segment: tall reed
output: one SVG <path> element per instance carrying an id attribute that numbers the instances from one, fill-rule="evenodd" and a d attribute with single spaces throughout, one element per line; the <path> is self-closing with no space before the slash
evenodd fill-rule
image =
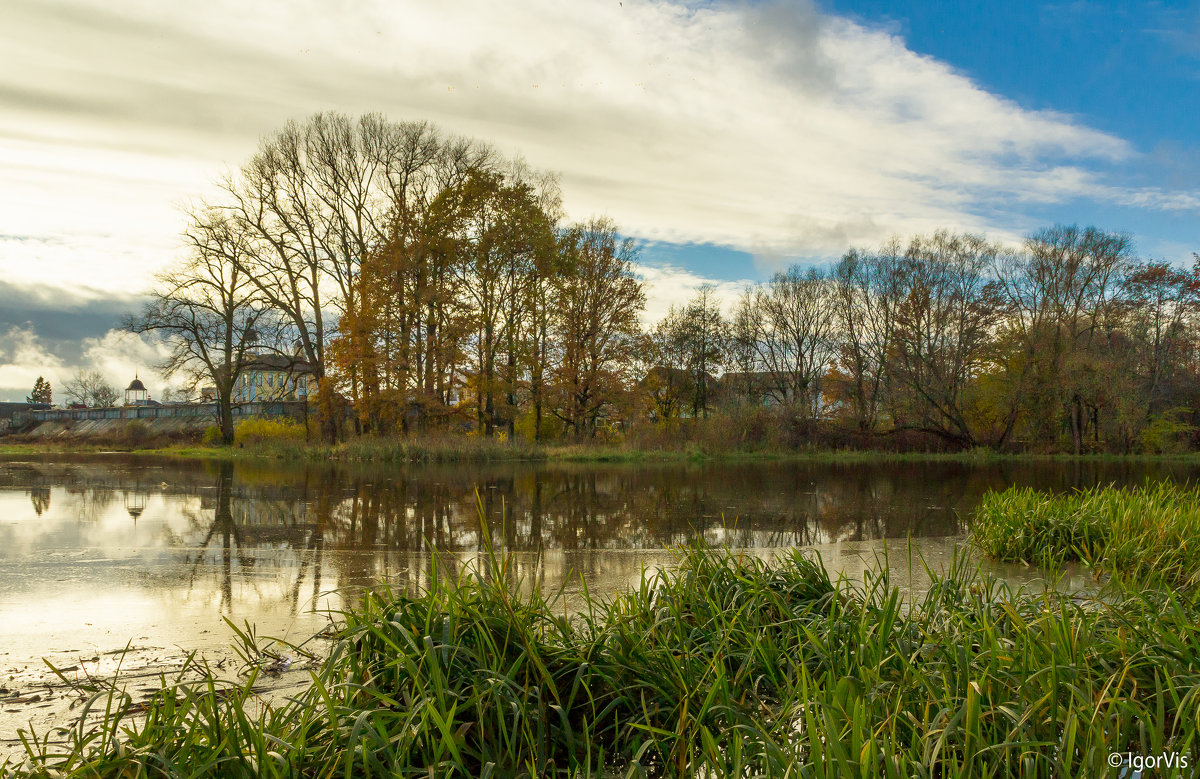
<path id="1" fill-rule="evenodd" d="M 680 550 L 676 566 L 648 575 L 638 588 L 606 600 L 586 593 L 582 612 L 571 614 L 533 582 L 519 582 L 506 555 L 493 554 L 486 565 L 454 583 L 439 582 L 418 595 L 380 590 L 346 613 L 328 657 L 295 699 L 271 704 L 256 699 L 256 638 L 243 633 L 249 675 L 232 686 L 206 670 L 200 680 L 173 679 L 135 716 L 118 686 L 101 693 L 93 704 L 106 708 L 100 723 L 68 730 L 64 747 L 27 735 L 27 764 L 15 775 L 83 777 L 581 776 L 1050 777 L 1107 775 L 1110 752 L 1179 752 L 1196 761 L 1200 720 L 1200 598 L 1147 588 L 1120 590 L 1094 600 L 1014 590 L 977 572 L 962 554 L 921 596 L 907 602 L 882 569 L 860 584 L 831 580 L 817 559 L 796 550 L 771 563 L 695 544 Z"/>
<path id="2" fill-rule="evenodd" d="M 996 559 L 1046 565 L 1078 560 L 1101 569 L 1132 584 L 1194 589 L 1200 584 L 1200 489 L 1163 481 L 1134 488 L 1096 487 L 1059 495 L 1019 488 L 987 493 L 975 511 L 971 527 L 973 543 L 986 554 Z"/>

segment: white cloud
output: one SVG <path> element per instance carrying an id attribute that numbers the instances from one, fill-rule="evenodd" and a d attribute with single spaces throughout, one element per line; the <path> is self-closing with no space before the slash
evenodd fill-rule
<path id="1" fill-rule="evenodd" d="M 57 382 L 62 366 L 61 360 L 46 350 L 32 327 L 20 327 L 12 326 L 0 338 L 0 393 L 13 394 L 12 400 L 23 400 L 31 390 L 37 378 L 41 376 L 51 382 L 52 390 L 58 386 Z"/>
<path id="2" fill-rule="evenodd" d="M 428 118 L 455 132 L 484 138 L 540 167 L 560 171 L 569 214 L 610 213 L 626 233 L 644 239 L 712 243 L 748 250 L 783 264 L 798 255 L 827 256 L 892 235 L 949 227 L 1012 237 L 1029 227 L 1020 209 L 1083 197 L 1153 209 L 1197 209 L 1196 195 L 1112 187 L 1091 168 L 1124 163 L 1136 155 L 1126 142 L 1054 113 L 1028 110 L 985 91 L 945 64 L 907 50 L 901 39 L 797 4 L 695 6 L 662 0 L 497 3 L 477 0 L 430 3 L 397 0 L 183 3 L 158 0 L 8 0 L 0 37 L 0 226 L 0 266 L 10 280 L 57 280 L 136 292 L 178 251 L 178 204 L 209 191 L 212 178 L 248 157 L 261 134 L 318 110 L 381 111 L 396 119 Z"/>
<path id="3" fill-rule="evenodd" d="M 65 403 L 63 385 L 80 370 L 97 370 L 113 386 L 121 391 L 137 374 L 141 377 L 154 398 L 159 398 L 168 384 L 154 368 L 165 356 L 161 345 L 123 331 L 111 330 L 99 337 L 84 338 L 81 358 L 69 362 L 54 353 L 42 340 L 33 326 L 11 327 L 0 336 L 0 400 L 22 400 L 29 394 L 37 377 L 41 376 L 51 383 L 54 403 Z"/>
<path id="4" fill-rule="evenodd" d="M 646 305 L 642 318 L 644 325 L 651 326 L 667 314 L 671 306 L 684 306 L 694 297 L 703 285 L 710 284 L 714 287 L 714 293 L 725 314 L 730 313 L 736 300 L 748 286 L 754 283 L 751 279 L 734 282 L 723 281 L 715 282 L 682 268 L 669 265 L 637 265 L 634 270 L 646 284 Z"/>
<path id="5" fill-rule="evenodd" d="M 137 335 L 117 330 L 110 330 L 100 338 L 84 338 L 82 365 L 98 371 L 115 387 L 123 390 L 135 376 L 141 378 L 154 398 L 159 398 L 166 386 L 166 382 L 153 366 L 162 363 L 166 349 L 158 342 L 153 343 Z"/>

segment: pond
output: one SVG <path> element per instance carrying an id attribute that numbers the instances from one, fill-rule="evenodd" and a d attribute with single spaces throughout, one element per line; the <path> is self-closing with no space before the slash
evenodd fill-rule
<path id="1" fill-rule="evenodd" d="M 0 467 L 0 740 L 28 721 L 47 723 L 62 714 L 51 689 L 34 694 L 50 678 L 43 657 L 60 666 L 104 674 L 120 662 L 138 669 L 169 669 L 190 651 L 227 646 L 232 633 L 222 620 L 255 625 L 259 633 L 301 640 L 328 625 L 329 611 L 345 607 L 367 586 L 422 587 L 435 575 L 452 575 L 482 556 L 486 534 L 515 556 L 517 573 L 564 589 L 568 600 L 584 586 L 603 597 L 636 583 L 645 569 L 670 563 L 670 548 L 698 537 L 765 555 L 786 547 L 814 547 L 832 572 L 856 576 L 878 563 L 885 547 L 896 584 L 919 589 L 925 578 L 921 560 L 937 570 L 963 545 L 969 515 L 985 491 L 1015 484 L 1058 490 L 1104 483 L 1140 483 L 1148 478 L 1194 479 L 1195 467 L 1161 463 L 922 463 L 824 464 L 805 462 L 604 465 L 520 464 L 435 466 L 396 468 L 172 459 L 111 454 L 9 458 Z M 984 565 L 1016 583 L 1035 579 L 1038 572 L 1015 566 Z M 488 518 L 488 533 L 481 532 L 480 514 Z"/>

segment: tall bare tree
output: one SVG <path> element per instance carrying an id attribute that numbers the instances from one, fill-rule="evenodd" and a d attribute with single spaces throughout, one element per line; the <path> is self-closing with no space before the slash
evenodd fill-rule
<path id="1" fill-rule="evenodd" d="M 293 122 L 263 141 L 258 152 L 238 173 L 223 182 L 229 210 L 248 242 L 243 265 L 266 301 L 285 317 L 305 358 L 320 383 L 326 415 L 332 415 L 330 385 L 322 380 L 326 371 L 325 347 L 332 330 L 330 317 L 359 309 L 357 280 L 362 263 L 369 253 L 391 240 L 404 250 L 421 209 L 444 187 L 490 164 L 491 151 L 476 143 L 444 138 L 426 123 L 392 123 L 373 113 L 354 119 L 336 113 L 317 114 L 303 123 Z M 352 363 L 348 383 L 352 400 L 357 401 L 362 390 L 362 378 Z"/>
<path id="2" fill-rule="evenodd" d="M 192 256 L 180 266 L 159 276 L 157 287 L 140 314 L 126 318 L 125 328 L 134 333 L 154 333 L 169 346 L 169 355 L 159 368 L 167 378 L 181 373 L 191 386 L 212 382 L 218 403 L 218 421 L 224 443 L 233 441 L 232 395 L 236 382 L 253 358 L 252 351 L 255 343 L 268 337 L 273 317 L 254 280 L 246 273 L 246 240 L 237 223 L 218 211 L 206 210 L 193 216 L 185 235 Z"/>
<path id="3" fill-rule="evenodd" d="M 902 252 L 898 240 L 892 240 L 874 254 L 852 250 L 844 255 L 831 274 L 833 289 L 832 300 L 836 318 L 836 362 L 845 377 L 845 395 L 856 427 L 862 432 L 874 432 L 886 398 L 888 356 L 891 349 L 898 301 L 898 269 Z"/>
<path id="4" fill-rule="evenodd" d="M 894 328 L 890 373 L 896 380 L 895 391 L 905 393 L 900 425 L 928 431 L 960 445 L 973 446 L 981 442 L 981 435 L 969 412 L 968 391 L 973 382 L 988 365 L 990 341 L 997 312 L 988 273 L 1001 249 L 978 236 L 940 231 L 932 235 L 913 237 L 898 270 L 899 301 Z M 1011 430 L 1012 416 L 1009 421 L 994 443 L 1001 443 Z"/>
<path id="5" fill-rule="evenodd" d="M 746 312 L 739 315 L 750 332 L 739 336 L 753 347 L 762 376 L 757 384 L 762 392 L 779 404 L 789 406 L 809 416 L 816 414 L 820 400 L 820 381 L 830 357 L 833 316 L 828 279 L 822 270 L 794 267 L 785 273 L 778 273 L 766 284 L 747 291 L 740 306 Z"/>

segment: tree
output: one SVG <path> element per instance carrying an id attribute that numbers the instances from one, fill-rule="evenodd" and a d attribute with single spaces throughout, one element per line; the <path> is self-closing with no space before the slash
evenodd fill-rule
<path id="1" fill-rule="evenodd" d="M 998 310 L 988 273 L 1001 249 L 976 235 L 939 231 L 930 236 L 913 237 L 897 270 L 898 301 L 893 332 L 893 347 L 889 355 L 889 374 L 895 378 L 894 392 L 903 393 L 897 406 L 904 418 L 898 421 L 904 426 L 924 430 L 966 447 L 980 443 L 981 432 L 973 426 L 968 402 L 968 389 L 981 372 L 988 368 L 990 338 Z M 1011 423 L 992 443 L 1001 443 L 1011 429 Z"/>
<path id="2" fill-rule="evenodd" d="M 666 314 L 648 334 L 647 343 L 651 353 L 644 381 L 654 419 L 662 423 L 668 423 L 680 416 L 688 398 L 695 398 L 694 378 L 689 369 L 689 348 L 687 334 L 687 315 L 685 309 L 672 305 Z"/>
<path id="3" fill-rule="evenodd" d="M 852 250 L 844 255 L 831 274 L 833 289 L 832 299 L 837 322 L 836 366 L 843 379 L 840 396 L 848 402 L 849 413 L 860 432 L 874 432 L 887 394 L 887 357 L 891 349 L 898 301 L 898 269 L 902 253 L 898 240 L 892 240 L 874 254 Z"/>
<path id="4" fill-rule="evenodd" d="M 704 283 L 685 308 L 683 314 L 683 333 L 686 357 L 686 367 L 691 377 L 692 393 L 691 403 L 694 416 L 708 417 L 711 385 L 715 374 L 723 368 L 727 327 L 717 303 L 714 285 Z"/>
<path id="5" fill-rule="evenodd" d="M 1200 308 L 1200 259 L 1187 271 L 1176 268 L 1164 262 L 1131 265 L 1122 281 L 1123 307 L 1122 325 L 1132 339 L 1134 367 L 1140 384 L 1139 393 L 1148 414 L 1165 412 L 1171 405 L 1180 379 L 1190 384 L 1191 376 L 1184 376 L 1193 346 L 1196 342 L 1195 320 Z"/>
<path id="6" fill-rule="evenodd" d="M 513 433 L 517 408 L 518 371 L 524 367 L 523 351 L 529 294 L 526 288 L 555 246 L 550 220 L 540 206 L 532 187 L 519 181 L 511 182 L 496 173 L 473 172 L 460 189 L 452 192 L 454 215 L 451 224 L 459 283 L 472 319 L 474 360 L 472 382 L 476 391 L 476 413 L 479 427 L 489 438 L 498 425 Z"/>
<path id="7" fill-rule="evenodd" d="M 1096 228 L 1058 225 L 1038 231 L 1027 238 L 1023 252 L 999 252 L 995 258 L 996 284 L 1005 305 L 1004 326 L 1012 330 L 1023 346 L 1020 380 L 1020 405 L 1029 412 L 1034 437 L 1053 440 L 1064 418 L 1071 435 L 1073 452 L 1080 454 L 1087 426 L 1093 426 L 1097 439 L 1106 388 L 1102 376 L 1121 306 L 1115 305 L 1121 276 L 1132 260 L 1132 242 L 1128 235 L 1106 232 Z"/>
<path id="8" fill-rule="evenodd" d="M 63 386 L 66 401 L 89 407 L 111 407 L 116 405 L 120 397 L 118 390 L 108 383 L 98 371 L 79 369 Z"/>
<path id="9" fill-rule="evenodd" d="M 52 390 L 50 382 L 46 381 L 41 375 L 36 380 L 30 395 L 26 398 L 28 403 L 49 404 L 52 402 Z"/>
<path id="10" fill-rule="evenodd" d="M 499 426 L 513 433 L 524 379 L 529 376 L 535 403 L 542 402 L 548 325 L 547 276 L 554 274 L 555 240 L 552 224 L 557 207 L 557 183 L 550 177 L 542 177 L 516 165 L 506 174 L 488 170 L 465 171 L 460 180 L 440 188 L 430 202 L 412 206 L 390 225 L 390 238 L 365 256 L 354 284 L 356 306 L 343 312 L 327 356 L 336 380 L 349 391 L 355 374 L 360 386 L 356 407 L 364 430 L 407 429 L 410 413 L 395 419 L 397 410 L 421 407 L 422 417 L 447 413 L 452 390 L 466 378 L 474 391 L 476 422 L 489 435 Z"/>
<path id="11" fill-rule="evenodd" d="M 561 238 L 562 268 L 552 282 L 556 307 L 552 326 L 559 354 L 554 371 L 555 397 L 553 413 L 563 421 L 577 438 L 595 436 L 599 418 L 629 382 L 628 375 L 641 334 L 638 317 L 645 304 L 645 296 L 641 282 L 633 275 L 632 264 L 638 254 L 632 239 L 618 240 L 616 225 L 607 219 L 600 218 L 570 227 Z"/>
<path id="12" fill-rule="evenodd" d="M 819 269 L 804 270 L 794 267 L 785 273 L 778 273 L 766 284 L 745 292 L 735 312 L 737 339 L 752 348 L 763 377 L 756 384 L 765 395 L 781 405 L 791 406 L 809 416 L 815 416 L 820 395 L 820 379 L 829 360 L 833 309 L 830 304 L 828 279 Z"/>
<path id="13" fill-rule="evenodd" d="M 251 350 L 257 343 L 272 341 L 273 321 L 257 286 L 245 271 L 246 240 L 237 223 L 218 211 L 210 210 L 193 215 L 184 237 L 193 252 L 191 258 L 173 270 L 158 276 L 158 286 L 140 314 L 126 319 L 125 328 L 134 333 L 157 333 L 169 347 L 171 353 L 159 367 L 167 378 L 182 372 L 192 386 L 211 381 L 216 395 L 222 440 L 227 444 L 233 441 L 232 393 L 238 379 L 255 357 Z"/>
<path id="14" fill-rule="evenodd" d="M 304 123 L 291 123 L 263 141 L 257 154 L 234 176 L 223 182 L 229 212 L 246 243 L 239 260 L 266 302 L 285 319 L 318 383 L 326 437 L 335 437 L 332 387 L 323 380 L 326 372 L 325 347 L 333 329 L 326 320 L 330 309 L 341 315 L 361 316 L 359 276 L 364 259 L 390 241 L 403 256 L 428 204 L 445 188 L 461 183 L 468 172 L 492 166 L 493 152 L 483 145 L 459 139 L 445 139 L 427 123 L 392 123 L 373 113 L 354 119 L 336 113 L 316 114 Z M 346 382 L 353 402 L 358 403 L 364 390 L 358 363 L 347 363 Z"/>

